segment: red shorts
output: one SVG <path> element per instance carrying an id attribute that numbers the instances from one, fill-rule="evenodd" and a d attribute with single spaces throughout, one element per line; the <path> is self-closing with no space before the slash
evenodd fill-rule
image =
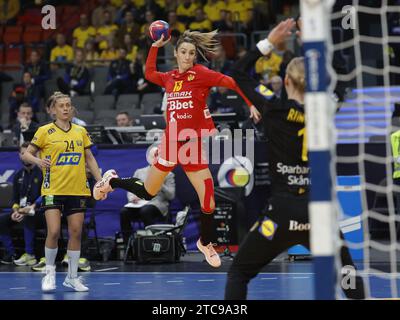
<path id="1" fill-rule="evenodd" d="M 162 171 L 169 172 L 173 170 L 179 163 L 185 172 L 202 170 L 208 168 L 208 163 L 201 138 L 185 141 L 168 141 L 164 136 L 161 143 L 158 147 L 158 152 L 153 164 L 157 168 Z"/>

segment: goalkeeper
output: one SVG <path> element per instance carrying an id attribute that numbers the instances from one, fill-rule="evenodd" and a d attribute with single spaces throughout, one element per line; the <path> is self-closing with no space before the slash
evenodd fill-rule
<path id="1" fill-rule="evenodd" d="M 272 103 L 262 95 L 266 90 L 261 90 L 257 81 L 248 76 L 248 71 L 261 55 L 267 55 L 275 47 L 280 49 L 296 23 L 292 18 L 282 22 L 270 32 L 268 38 L 259 42 L 255 50 L 249 52 L 234 65 L 232 75 L 243 92 L 262 114 L 263 122 L 268 143 L 269 162 L 272 182 L 268 210 L 253 226 L 241 245 L 228 273 L 228 277 L 225 292 L 225 299 L 246 299 L 248 282 L 258 274 L 262 268 L 274 259 L 278 255 L 294 245 L 300 244 L 310 248 L 310 226 L 308 214 L 308 195 L 310 184 L 309 171 L 305 138 L 304 94 L 305 90 L 305 73 L 304 58 L 294 58 L 288 65 L 284 82 L 287 98 Z M 357 275 L 354 287 L 345 290 L 346 297 L 354 299 L 364 299 L 364 288 L 362 278 Z M 341 262 L 344 266 L 354 267 L 348 248 L 342 245 L 340 252 Z"/>

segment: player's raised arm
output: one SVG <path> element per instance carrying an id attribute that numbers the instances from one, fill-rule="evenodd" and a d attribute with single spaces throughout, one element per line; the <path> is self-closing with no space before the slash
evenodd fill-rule
<path id="1" fill-rule="evenodd" d="M 156 63 L 157 59 L 158 48 L 162 47 L 167 43 L 169 42 L 170 38 L 166 40 L 164 40 L 164 36 L 162 35 L 160 39 L 155 42 L 154 42 L 149 51 L 145 67 L 145 76 L 146 80 L 163 87 L 164 86 L 164 82 L 165 74 L 157 71 Z"/>

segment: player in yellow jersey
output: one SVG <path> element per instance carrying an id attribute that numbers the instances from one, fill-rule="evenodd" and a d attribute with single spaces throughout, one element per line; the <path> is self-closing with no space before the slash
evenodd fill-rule
<path id="1" fill-rule="evenodd" d="M 24 156 L 24 161 L 33 163 L 41 167 L 43 172 L 42 196 L 43 200 L 42 207 L 44 208 L 47 225 L 47 234 L 45 246 L 46 274 L 42 281 L 42 291 L 55 291 L 55 261 L 58 249 L 57 248 L 61 225 L 61 214 L 67 217 L 69 236 L 67 255 L 69 260 L 68 273 L 63 285 L 78 291 L 87 291 L 88 289 L 77 276 L 78 264 L 80 255 L 82 226 L 84 221 L 84 213 L 86 209 L 86 199 L 92 195 L 86 177 L 86 164 L 96 180 L 100 180 L 101 176 L 97 163 L 90 150 L 91 142 L 86 129 L 70 122 L 72 115 L 72 108 L 70 96 L 56 92 L 50 98 L 49 104 L 51 113 L 55 115 L 55 121 L 39 127 Z M 36 156 L 39 150 L 41 155 Z"/>

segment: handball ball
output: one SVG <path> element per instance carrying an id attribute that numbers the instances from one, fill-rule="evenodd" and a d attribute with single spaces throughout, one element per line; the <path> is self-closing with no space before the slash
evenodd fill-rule
<path id="1" fill-rule="evenodd" d="M 156 41 L 160 39 L 162 34 L 164 34 L 164 40 L 166 40 L 170 37 L 171 31 L 168 23 L 162 20 L 159 20 L 152 22 L 149 28 L 149 32 L 150 36 L 153 41 Z"/>

